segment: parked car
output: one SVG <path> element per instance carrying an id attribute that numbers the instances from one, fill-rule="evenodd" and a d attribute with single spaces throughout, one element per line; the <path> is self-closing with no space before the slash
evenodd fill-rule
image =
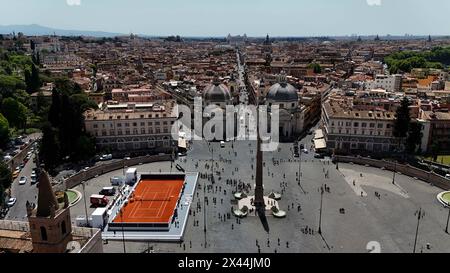
<path id="1" fill-rule="evenodd" d="M 27 177 L 22 176 L 19 180 L 19 185 L 25 185 L 27 181 Z"/>
<path id="2" fill-rule="evenodd" d="M 15 179 L 20 175 L 20 170 L 15 170 L 12 174 L 12 178 Z"/>
<path id="3" fill-rule="evenodd" d="M 94 195 L 96 194 L 92 195 L 91 194 L 90 199 L 91 205 L 95 207 L 103 207 L 107 206 L 107 205 L 109 201 L 106 197 L 105 195 Z"/>
<path id="4" fill-rule="evenodd" d="M 11 207 L 14 206 L 17 201 L 17 199 L 15 198 L 9 198 L 7 204 L 10 208 Z"/>
<path id="5" fill-rule="evenodd" d="M 99 193 L 99 195 L 114 196 L 116 192 L 116 189 L 113 187 L 103 187 L 103 188 Z"/>
<path id="6" fill-rule="evenodd" d="M 107 154 L 100 156 L 100 161 L 103 161 L 112 160 L 113 156 L 112 158 L 112 154 Z"/>
<path id="7" fill-rule="evenodd" d="M 111 177 L 110 182 L 112 186 L 120 186 L 124 184 L 125 182 L 125 178 L 120 176 L 113 176 L 115 177 Z"/>

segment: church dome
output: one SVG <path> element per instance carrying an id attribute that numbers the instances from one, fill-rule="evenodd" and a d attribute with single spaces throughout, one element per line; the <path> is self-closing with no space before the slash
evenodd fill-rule
<path id="1" fill-rule="evenodd" d="M 231 95 L 229 90 L 224 84 L 220 84 L 220 82 L 216 81 L 212 84 L 208 85 L 205 89 L 203 93 L 203 97 L 205 101 L 210 102 L 227 102 L 231 100 Z"/>
<path id="2" fill-rule="evenodd" d="M 298 101 L 298 96 L 297 89 L 291 85 L 285 82 L 280 82 L 282 83 L 277 83 L 270 87 L 266 97 L 267 100 L 272 100 L 278 102 L 285 102 Z"/>

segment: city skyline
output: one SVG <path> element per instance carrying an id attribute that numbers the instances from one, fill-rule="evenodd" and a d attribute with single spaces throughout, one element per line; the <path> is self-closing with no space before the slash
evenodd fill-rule
<path id="1" fill-rule="evenodd" d="M 152 36 L 178 35 L 192 37 L 225 37 L 229 32 L 233 35 L 244 34 L 253 37 L 260 37 L 268 34 L 275 37 L 314 37 L 318 36 L 385 35 L 402 36 L 406 34 L 417 35 L 445 35 L 449 34 L 442 26 L 449 25 L 450 19 L 444 15 L 450 6 L 449 1 L 439 0 L 426 1 L 414 0 L 399 0 L 395 1 L 383 0 L 354 0 L 332 1 L 321 0 L 317 1 L 304 0 L 298 1 L 286 0 L 274 2 L 266 0 L 258 1 L 257 5 L 252 1 L 241 2 L 234 0 L 223 2 L 214 2 L 201 0 L 193 2 L 171 0 L 157 3 L 139 0 L 133 1 L 134 5 L 122 1 L 86 0 L 72 0 L 44 1 L 24 0 L 14 1 L 0 0 L 7 12 L 0 19 L 0 25 L 24 25 L 37 24 L 59 29 L 91 31 L 101 31 L 128 34 L 133 33 Z"/>

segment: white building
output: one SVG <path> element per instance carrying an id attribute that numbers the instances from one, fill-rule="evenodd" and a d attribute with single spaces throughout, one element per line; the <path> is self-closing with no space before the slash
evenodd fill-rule
<path id="1" fill-rule="evenodd" d="M 385 89 L 389 92 L 397 92 L 401 91 L 402 85 L 402 75 L 377 75 L 373 81 L 369 81 L 365 82 L 365 90 L 381 89 Z"/>

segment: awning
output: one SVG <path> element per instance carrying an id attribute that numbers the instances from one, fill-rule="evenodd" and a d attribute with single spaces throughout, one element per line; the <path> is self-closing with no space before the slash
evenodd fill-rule
<path id="1" fill-rule="evenodd" d="M 318 139 L 314 140 L 315 149 L 325 149 L 327 146 L 325 140 L 326 139 L 321 138 L 323 139 Z"/>
<path id="2" fill-rule="evenodd" d="M 320 129 L 319 129 L 315 131 L 315 135 L 314 139 L 323 139 L 324 137 L 323 131 Z"/>

